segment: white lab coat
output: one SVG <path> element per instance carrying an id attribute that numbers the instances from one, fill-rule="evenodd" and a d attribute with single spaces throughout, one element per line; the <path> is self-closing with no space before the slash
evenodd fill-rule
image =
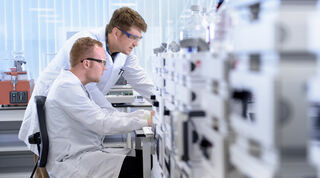
<path id="1" fill-rule="evenodd" d="M 46 96 L 53 82 L 56 78 L 61 70 L 62 69 L 70 69 L 69 54 L 73 44 L 78 38 L 85 37 L 90 37 L 99 41 L 102 43 L 106 53 L 107 59 L 107 70 L 105 70 L 100 82 L 98 84 L 94 83 L 91 83 L 86 86 L 95 103 L 101 107 L 107 109 L 112 113 L 114 110 L 109 102 L 105 99 L 105 95 L 120 77 L 119 73 L 120 69 L 124 70 L 123 75 L 124 77 L 133 88 L 143 96 L 148 99 L 151 94 L 152 96 L 153 85 L 152 81 L 147 76 L 144 70 L 140 67 L 136 56 L 132 55 L 128 56 L 122 53 L 118 54 L 115 59 L 115 63 L 113 63 L 111 57 L 106 50 L 106 45 L 105 28 L 101 28 L 96 30 L 80 32 L 76 34 L 67 41 L 47 67 L 40 75 L 37 81 L 28 105 L 24 117 L 19 133 L 19 139 L 24 141 L 28 148 L 35 153 L 38 154 L 36 145 L 30 145 L 28 142 L 28 136 L 33 134 L 39 131 L 36 109 L 34 100 L 34 96 L 41 95 Z"/>
<path id="2" fill-rule="evenodd" d="M 109 134 L 114 134 L 132 131 L 148 125 L 145 117 L 151 112 L 142 110 L 131 113 L 110 112 L 103 109 L 90 99 L 89 93 L 76 76 L 71 72 L 67 70 L 63 70 L 53 84 L 48 94 L 45 106 L 47 117 L 47 127 L 49 138 L 49 154 L 47 168 L 50 177 L 57 178 L 64 177 L 73 178 L 82 178 L 86 177 L 95 178 L 101 177 L 112 178 L 117 178 L 119 174 L 122 164 L 126 154 L 129 150 L 120 148 L 117 149 L 103 148 L 103 136 Z"/>

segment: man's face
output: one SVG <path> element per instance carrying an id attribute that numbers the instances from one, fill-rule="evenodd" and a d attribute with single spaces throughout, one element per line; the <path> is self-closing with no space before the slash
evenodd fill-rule
<path id="1" fill-rule="evenodd" d="M 125 31 L 121 29 L 117 29 L 121 32 L 121 34 L 119 38 L 119 44 L 120 52 L 125 53 L 123 54 L 129 55 L 136 46 L 138 46 L 139 41 L 142 37 L 141 30 L 138 28 L 134 26 L 133 26 L 127 31 Z"/>
<path id="2" fill-rule="evenodd" d="M 106 61 L 106 56 L 103 47 L 95 46 L 92 53 L 92 57 L 89 58 L 95 59 L 98 61 L 90 60 L 89 59 L 90 64 L 90 68 L 88 71 L 88 75 L 87 75 L 89 82 L 99 82 L 101 77 L 103 74 L 104 70 L 106 70 L 107 69 L 105 63 L 101 62 L 104 61 Z"/>

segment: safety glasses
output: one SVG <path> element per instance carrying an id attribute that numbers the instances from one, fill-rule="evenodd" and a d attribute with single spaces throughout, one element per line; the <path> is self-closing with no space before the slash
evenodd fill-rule
<path id="1" fill-rule="evenodd" d="M 117 28 L 129 38 L 129 40 L 138 42 L 139 41 L 142 39 L 142 36 L 140 37 L 132 34 L 121 29 L 117 27 Z"/>
<path id="2" fill-rule="evenodd" d="M 102 63 L 105 67 L 107 62 L 108 61 L 99 59 L 91 58 L 84 58 L 86 59 L 82 59 L 81 62 L 81 63 L 85 60 L 96 61 L 94 62 Z"/>

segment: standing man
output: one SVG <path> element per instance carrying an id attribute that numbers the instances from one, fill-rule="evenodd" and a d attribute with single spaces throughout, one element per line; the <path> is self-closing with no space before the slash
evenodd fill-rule
<path id="1" fill-rule="evenodd" d="M 107 111 L 99 106 L 91 100 L 91 95 L 84 86 L 91 82 L 99 82 L 105 70 L 109 70 L 106 66 L 106 57 L 102 43 L 88 37 L 80 38 L 74 43 L 70 53 L 70 62 L 71 66 L 70 70 L 62 70 L 61 72 L 50 88 L 46 101 L 47 128 L 49 139 L 49 149 L 48 162 L 46 167 L 50 177 L 57 178 L 63 177 L 74 178 L 83 178 L 87 177 L 98 178 L 102 177 L 113 178 L 122 178 L 126 177 L 139 178 L 143 177 L 142 158 L 137 157 L 125 156 L 131 149 L 117 148 L 104 148 L 103 143 L 104 135 L 111 134 L 115 134 L 132 131 L 152 124 L 151 115 L 150 111 L 139 110 L 131 113 L 124 113 L 116 111 L 112 112 Z"/>
<path id="2" fill-rule="evenodd" d="M 38 155 L 36 145 L 30 145 L 28 142 L 28 136 L 33 134 L 39 131 L 37 117 L 36 108 L 34 100 L 34 96 L 39 95 L 47 96 L 49 89 L 61 70 L 62 69 L 70 69 L 69 54 L 72 46 L 76 40 L 82 37 L 89 37 L 101 42 L 106 56 L 106 62 L 108 70 L 104 71 L 100 81 L 97 83 L 88 83 L 86 87 L 93 101 L 102 108 L 111 112 L 115 110 L 107 100 L 106 101 L 105 95 L 121 76 L 122 75 L 134 89 L 147 99 L 152 94 L 153 84 L 151 80 L 147 77 L 146 73 L 139 65 L 138 59 L 134 55 L 130 55 L 133 49 L 137 46 L 142 38 L 142 32 L 146 32 L 147 28 L 147 25 L 142 17 L 135 11 L 127 7 L 123 7 L 114 12 L 110 21 L 105 28 L 80 32 L 76 34 L 67 41 L 47 67 L 40 75 L 37 81 L 25 113 L 24 118 L 19 133 L 19 139 L 23 140 L 31 151 Z"/>

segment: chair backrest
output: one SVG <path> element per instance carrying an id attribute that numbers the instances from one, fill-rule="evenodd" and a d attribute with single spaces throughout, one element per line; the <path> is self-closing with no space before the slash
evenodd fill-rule
<path id="1" fill-rule="evenodd" d="M 45 104 L 46 98 L 45 96 L 44 96 L 35 96 L 35 99 L 37 110 L 39 124 L 40 134 L 40 139 L 41 139 L 39 155 L 38 166 L 40 167 L 44 167 L 46 166 L 49 148 L 49 141 L 46 124 Z"/>

